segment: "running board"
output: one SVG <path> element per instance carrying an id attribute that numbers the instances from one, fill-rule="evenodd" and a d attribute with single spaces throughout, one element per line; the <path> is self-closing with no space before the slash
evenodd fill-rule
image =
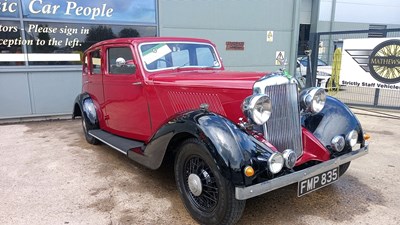
<path id="1" fill-rule="evenodd" d="M 128 151 L 134 149 L 139 148 L 143 149 L 145 143 L 117 136 L 107 132 L 100 129 L 96 129 L 94 130 L 89 130 L 88 134 L 108 145 L 118 151 L 126 155 L 128 154 Z"/>

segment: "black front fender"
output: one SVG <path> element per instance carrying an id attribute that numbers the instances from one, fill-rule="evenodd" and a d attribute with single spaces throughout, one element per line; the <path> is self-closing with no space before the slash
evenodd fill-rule
<path id="1" fill-rule="evenodd" d="M 247 165 L 252 165 L 252 158 L 261 153 L 268 158 L 273 151 L 266 146 L 261 144 L 255 139 L 242 130 L 228 119 L 216 114 L 200 110 L 191 112 L 181 115 L 165 124 L 153 137 L 144 151 L 144 154 L 149 156 L 162 155 L 161 162 L 159 158 L 154 164 L 160 166 L 165 152 L 169 144 L 174 142 L 174 138 L 181 136 L 186 137 L 194 137 L 201 141 L 205 146 L 214 159 L 222 175 L 226 178 L 230 180 L 236 185 L 243 185 L 245 181 L 243 173 L 243 168 Z M 180 143 L 175 142 L 175 146 Z M 164 149 L 160 150 L 163 145 Z"/>
<path id="2" fill-rule="evenodd" d="M 359 139 L 357 140 L 363 147 L 364 145 L 363 133 L 361 125 L 357 118 L 345 104 L 333 97 L 327 96 L 326 102 L 324 108 L 320 113 L 313 115 L 307 114 L 302 116 L 302 125 L 307 129 L 314 134 L 314 135 L 323 145 L 327 147 L 331 145 L 331 139 L 337 135 L 341 135 L 345 136 L 352 130 L 357 130 Z"/>

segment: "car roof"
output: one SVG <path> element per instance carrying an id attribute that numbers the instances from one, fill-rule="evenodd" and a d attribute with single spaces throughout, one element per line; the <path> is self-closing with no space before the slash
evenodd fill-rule
<path id="1" fill-rule="evenodd" d="M 197 38 L 181 37 L 135 37 L 137 38 L 131 37 L 133 38 L 118 38 L 101 41 L 95 44 L 94 44 L 85 51 L 87 51 L 91 49 L 96 48 L 103 45 L 114 44 L 119 44 L 123 43 L 128 44 L 138 44 L 148 42 L 163 42 L 161 41 L 168 42 L 202 42 L 210 44 L 214 46 L 215 46 L 213 43 L 206 39 Z"/>

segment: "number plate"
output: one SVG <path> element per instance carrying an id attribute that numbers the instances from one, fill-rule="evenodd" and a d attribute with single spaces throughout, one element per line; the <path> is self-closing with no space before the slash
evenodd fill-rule
<path id="1" fill-rule="evenodd" d="M 330 170 L 324 172 L 315 176 L 309 178 L 298 182 L 298 195 L 299 197 L 304 195 L 335 182 L 339 177 L 339 168 L 337 167 Z"/>

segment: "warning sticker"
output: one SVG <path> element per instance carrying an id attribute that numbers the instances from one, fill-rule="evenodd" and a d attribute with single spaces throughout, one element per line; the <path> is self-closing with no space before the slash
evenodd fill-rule
<path id="1" fill-rule="evenodd" d="M 268 42 L 273 42 L 273 38 L 274 34 L 273 33 L 275 32 L 271 31 L 267 31 L 266 40 Z"/>
<path id="2" fill-rule="evenodd" d="M 275 65 L 284 65 L 285 59 L 285 52 L 283 51 L 276 51 Z"/>

